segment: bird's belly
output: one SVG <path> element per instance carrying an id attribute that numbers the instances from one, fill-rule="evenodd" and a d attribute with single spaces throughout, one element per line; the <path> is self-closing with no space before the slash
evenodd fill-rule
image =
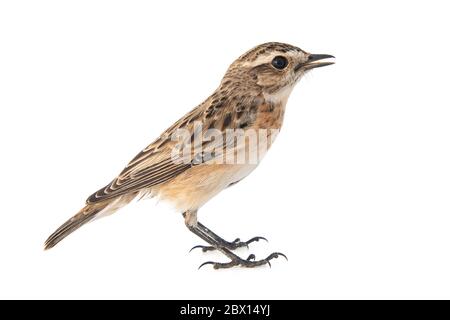
<path id="1" fill-rule="evenodd" d="M 174 205 L 176 209 L 183 212 L 189 210 L 196 210 L 221 191 L 230 185 L 242 179 L 255 169 L 258 164 L 206 164 L 194 167 L 186 171 L 168 182 L 163 184 L 152 190 L 161 200 L 167 201 Z"/>

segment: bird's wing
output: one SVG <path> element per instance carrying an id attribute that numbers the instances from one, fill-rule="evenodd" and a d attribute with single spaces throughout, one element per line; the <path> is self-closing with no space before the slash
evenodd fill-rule
<path id="1" fill-rule="evenodd" d="M 175 159 L 172 154 L 172 150 L 176 147 L 177 141 L 171 141 L 172 134 L 178 129 L 186 129 L 186 132 L 192 132 L 193 122 L 202 116 L 204 108 L 200 105 L 182 118 L 167 130 L 155 141 L 143 150 L 136 156 L 130 162 L 116 178 L 107 185 L 90 196 L 87 200 L 87 204 L 91 204 L 115 198 L 124 194 L 137 193 L 143 189 L 147 189 L 170 180 L 193 166 L 193 164 L 182 159 Z"/>
<path id="2" fill-rule="evenodd" d="M 242 123 L 252 122 L 254 117 L 249 118 L 244 116 L 239 117 L 239 104 L 220 99 L 213 95 L 202 104 L 186 115 L 168 129 L 155 141 L 137 155 L 113 181 L 93 194 L 86 201 L 90 204 L 118 197 L 126 194 L 137 193 L 168 181 L 184 172 L 193 166 L 212 161 L 223 156 L 227 147 L 226 152 L 234 152 L 233 148 L 236 148 L 225 134 L 225 130 L 242 127 Z M 185 159 L 175 159 L 172 153 L 178 142 L 171 139 L 178 129 L 183 129 L 178 133 L 185 136 L 185 141 L 190 143 L 189 153 Z M 201 149 L 197 149 L 193 144 L 195 135 L 206 133 L 205 131 L 212 128 L 218 129 L 223 136 L 220 140 L 202 141 Z M 247 114 L 256 111 L 255 101 L 249 101 L 244 103 Z M 197 122 L 201 123 L 200 132 L 197 132 Z M 263 103 L 259 98 L 256 104 Z"/>

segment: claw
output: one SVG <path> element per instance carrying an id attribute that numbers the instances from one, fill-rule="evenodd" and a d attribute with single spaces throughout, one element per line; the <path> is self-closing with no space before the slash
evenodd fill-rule
<path id="1" fill-rule="evenodd" d="M 255 260 L 256 258 L 254 254 L 250 254 L 246 260 L 249 261 Z"/>
<path id="2" fill-rule="evenodd" d="M 278 258 L 280 256 L 284 257 L 287 261 L 288 261 L 288 260 L 287 256 L 282 253 L 278 252 L 275 252 L 271 254 L 265 259 L 264 259 L 269 265 L 271 268 L 270 260 Z"/>
<path id="3" fill-rule="evenodd" d="M 246 241 L 247 244 L 254 242 L 258 242 L 260 240 L 265 240 L 263 241 L 270 242 L 264 237 L 256 236 L 256 237 L 249 239 L 251 240 Z"/>
<path id="4" fill-rule="evenodd" d="M 278 252 L 274 252 L 276 253 L 273 253 L 268 257 L 273 256 L 272 258 L 278 258 L 280 256 L 284 257 L 287 261 L 288 261 L 288 260 L 287 256 L 282 253 Z"/>
<path id="5" fill-rule="evenodd" d="M 200 245 L 197 245 L 193 247 L 189 250 L 189 253 L 193 251 L 194 249 L 201 248 L 203 249 L 204 246 Z"/>
<path id="6" fill-rule="evenodd" d="M 208 246 L 198 245 L 190 249 L 189 253 L 195 249 L 199 248 L 202 249 L 203 252 L 211 251 L 216 250 L 216 248 L 212 246 Z"/>
<path id="7" fill-rule="evenodd" d="M 199 271 L 203 266 L 210 264 L 215 265 L 216 263 L 212 261 L 209 261 L 202 263 L 198 268 Z"/>

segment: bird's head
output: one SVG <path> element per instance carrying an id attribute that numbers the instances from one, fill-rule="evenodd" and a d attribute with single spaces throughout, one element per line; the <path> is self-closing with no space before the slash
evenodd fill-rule
<path id="1" fill-rule="evenodd" d="M 238 58 L 229 68 L 222 81 L 222 85 L 233 86 L 247 90 L 254 88 L 260 89 L 264 94 L 273 98 L 283 98 L 288 96 L 292 89 L 302 76 L 309 71 L 315 68 L 326 66 L 335 63 L 329 60 L 335 58 L 331 55 L 325 54 L 310 54 L 297 47 L 287 44 L 274 42 L 270 42 L 258 46 L 250 50 Z"/>

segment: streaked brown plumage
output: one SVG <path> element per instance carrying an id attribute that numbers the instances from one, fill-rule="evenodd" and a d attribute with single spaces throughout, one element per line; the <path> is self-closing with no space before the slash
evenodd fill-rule
<path id="1" fill-rule="evenodd" d="M 225 188 L 241 180 L 255 168 L 258 163 L 216 163 L 218 156 L 228 152 L 237 153 L 239 149 L 245 148 L 249 153 L 253 152 L 248 145 L 235 145 L 226 135 L 227 130 L 240 130 L 244 132 L 267 130 L 263 137 L 269 140 L 268 148 L 275 137 L 274 132 L 282 127 L 286 102 L 291 91 L 300 78 L 310 69 L 332 63 L 316 61 L 333 57 L 328 55 L 312 55 L 294 46 L 280 43 L 267 43 L 256 47 L 238 58 L 228 69 L 218 89 L 202 103 L 175 123 L 135 157 L 112 182 L 89 197 L 84 208 L 54 232 L 45 243 L 45 248 L 49 249 L 82 225 L 100 216 L 112 213 L 138 197 L 157 196 L 174 204 L 177 209 L 184 214 L 186 224 L 190 230 L 212 245 L 203 250 L 218 249 L 228 256 L 233 261 L 228 264 L 213 264 L 217 268 L 238 265 L 250 267 L 266 264 L 275 255 L 259 261 L 242 260 L 228 250 L 246 244 L 239 241 L 234 245 L 221 239 L 197 221 L 196 216 L 197 210 L 210 199 Z M 189 133 L 190 137 L 182 141 L 181 145 L 195 142 L 196 136 L 207 136 L 211 129 L 217 129 L 226 143 L 217 148 L 217 141 L 202 141 L 202 150 L 190 148 L 190 159 L 198 159 L 189 162 L 174 161 L 173 150 L 180 145 L 180 141 L 174 141 L 172 136 L 181 129 Z M 206 160 L 206 150 L 215 150 Z M 200 122 L 201 129 L 196 126 Z"/>

